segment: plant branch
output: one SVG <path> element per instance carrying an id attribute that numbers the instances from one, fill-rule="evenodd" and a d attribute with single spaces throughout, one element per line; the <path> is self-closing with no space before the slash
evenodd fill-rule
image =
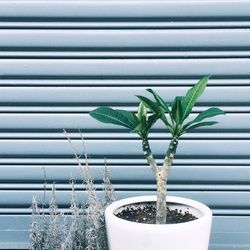
<path id="1" fill-rule="evenodd" d="M 166 178 L 171 167 L 176 151 L 178 144 L 179 137 L 173 137 L 171 141 L 170 142 L 166 155 L 164 159 L 162 171 L 163 176 Z"/>
<path id="2" fill-rule="evenodd" d="M 155 160 L 150 148 L 150 146 L 147 138 L 143 138 L 142 141 L 142 148 L 146 159 L 148 163 L 151 168 L 151 169 L 155 176 L 157 176 L 157 173 L 160 171 Z"/>

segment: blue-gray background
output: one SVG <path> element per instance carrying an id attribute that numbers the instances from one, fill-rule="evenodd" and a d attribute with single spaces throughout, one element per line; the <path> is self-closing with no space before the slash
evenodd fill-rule
<path id="1" fill-rule="evenodd" d="M 145 88 L 152 87 L 170 101 L 176 95 L 181 95 L 203 75 L 212 75 L 208 88 L 195 109 L 195 113 L 214 105 L 226 110 L 227 116 L 218 118 L 219 124 L 186 135 L 180 143 L 177 157 L 170 175 L 169 184 L 170 194 L 194 198 L 207 204 L 213 209 L 214 215 L 211 249 L 250 249 L 250 114 L 250 0 L 164 1 L 121 1 L 49 1 L 11 0 L 0 2 L 0 249 L 26 249 L 30 219 L 30 205 L 33 194 L 42 200 L 44 179 L 43 168 L 45 168 L 48 185 L 46 199 L 49 200 L 51 184 L 55 181 L 57 185 L 57 198 L 62 207 L 68 207 L 70 202 L 70 186 L 67 181 L 72 177 L 80 180 L 80 172 L 73 159 L 71 150 L 61 130 L 67 129 L 80 151 L 80 137 L 77 129 L 81 128 L 85 138 L 87 150 L 91 157 L 91 166 L 96 182 L 100 182 L 105 157 L 107 161 L 111 177 L 119 197 L 154 193 L 154 181 L 140 150 L 140 142 L 136 136 L 116 127 L 100 124 L 88 116 L 88 112 L 97 106 L 104 105 L 135 110 L 137 101 L 134 95 L 144 93 Z M 166 149 L 169 137 L 159 122 L 151 135 L 152 148 L 161 160 Z M 75 187 L 80 190 L 80 184 Z"/>

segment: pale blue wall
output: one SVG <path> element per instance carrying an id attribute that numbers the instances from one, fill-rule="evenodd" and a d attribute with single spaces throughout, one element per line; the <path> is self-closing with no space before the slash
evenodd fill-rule
<path id="1" fill-rule="evenodd" d="M 62 129 L 68 129 L 80 148 L 79 127 L 83 131 L 88 152 L 91 156 L 92 169 L 97 182 L 101 177 L 100 172 L 103 166 L 103 157 L 107 158 L 111 176 L 119 197 L 154 193 L 153 179 L 140 150 L 140 143 L 136 136 L 108 125 L 100 124 L 88 116 L 88 112 L 98 105 L 108 105 L 124 107 L 134 110 L 137 101 L 134 95 L 143 92 L 146 87 L 153 87 L 170 100 L 175 95 L 183 93 L 203 75 L 213 75 L 206 92 L 194 112 L 196 113 L 212 105 L 222 107 L 227 113 L 226 117 L 220 117 L 218 125 L 186 135 L 180 143 L 178 154 L 169 181 L 169 188 L 171 193 L 200 200 L 210 206 L 214 213 L 214 219 L 211 249 L 250 249 L 250 58 L 250 0 L 166 1 L 76 1 L 0 1 L 0 189 L 0 249 L 8 249 L 27 248 L 28 231 L 30 220 L 30 205 L 33 194 L 42 199 L 43 194 L 44 166 L 49 184 L 57 182 L 58 203 L 67 207 L 70 201 L 70 186 L 67 179 L 73 177 L 80 180 L 79 168 L 75 165 L 69 146 L 62 133 Z M 168 137 L 160 123 L 152 136 L 153 151 L 162 158 L 165 151 Z M 51 192 L 47 191 L 47 201 Z"/>

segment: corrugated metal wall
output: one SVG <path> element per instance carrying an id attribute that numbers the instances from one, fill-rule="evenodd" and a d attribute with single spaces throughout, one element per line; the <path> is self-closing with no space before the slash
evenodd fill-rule
<path id="1" fill-rule="evenodd" d="M 61 130 L 66 128 L 80 147 L 79 127 L 84 132 L 88 152 L 91 156 L 92 168 L 97 182 L 101 179 L 100 172 L 103 166 L 103 157 L 107 158 L 112 180 L 120 197 L 154 192 L 154 182 L 140 150 L 140 143 L 136 136 L 111 126 L 100 124 L 88 116 L 88 112 L 97 106 L 104 105 L 118 106 L 134 110 L 137 101 L 134 95 L 143 92 L 146 87 L 150 86 L 162 93 L 169 101 L 175 94 L 182 94 L 202 76 L 211 74 L 213 77 L 195 112 L 199 112 L 208 106 L 215 105 L 224 109 L 227 113 L 227 117 L 220 117 L 218 125 L 186 135 L 180 143 L 178 155 L 171 173 L 170 188 L 172 194 L 194 198 L 207 204 L 212 208 L 215 215 L 210 249 L 250 249 L 250 79 L 250 0 L 220 0 L 134 1 L 76 1 L 50 0 L 38 1 L 10 0 L 0 2 L 0 186 L 0 249 L 27 249 L 28 232 L 30 219 L 29 212 L 32 195 L 43 196 L 43 166 L 46 170 L 47 183 L 57 182 L 58 200 L 62 206 L 68 207 L 70 199 L 70 187 L 67 180 L 72 176 L 80 179 L 79 170 L 72 158 L 71 150 Z M 168 137 L 159 123 L 152 136 L 153 149 L 160 158 L 164 155 Z"/>

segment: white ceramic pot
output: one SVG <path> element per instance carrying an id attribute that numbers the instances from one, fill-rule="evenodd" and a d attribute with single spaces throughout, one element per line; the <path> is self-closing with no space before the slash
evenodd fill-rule
<path id="1" fill-rule="evenodd" d="M 162 225 L 138 223 L 129 221 L 119 218 L 115 215 L 120 209 L 123 206 L 136 203 L 156 201 L 156 196 L 140 196 L 117 201 L 108 206 L 105 212 L 105 216 L 109 246 L 109 250 L 208 250 L 212 219 L 212 213 L 210 209 L 202 203 L 189 199 L 179 197 L 169 196 L 167 197 L 167 201 L 170 205 L 170 207 L 183 209 L 181 211 L 189 211 L 199 219 L 188 222 L 175 224 L 166 224 Z"/>

